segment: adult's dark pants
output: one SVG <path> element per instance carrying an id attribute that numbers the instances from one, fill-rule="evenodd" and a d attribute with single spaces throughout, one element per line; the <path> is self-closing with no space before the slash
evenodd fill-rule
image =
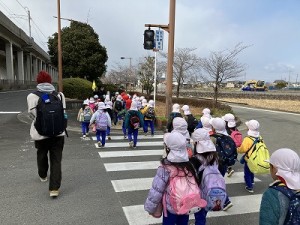
<path id="1" fill-rule="evenodd" d="M 64 136 L 59 136 L 57 137 L 52 137 L 41 140 L 35 141 L 35 146 L 37 149 L 37 159 L 38 173 L 41 178 L 43 178 L 47 177 L 48 170 L 49 166 L 48 157 L 48 153 L 49 151 L 50 167 L 50 171 L 49 190 L 57 190 L 60 188 L 61 184 L 62 174 L 61 169 L 62 153 L 64 145 Z"/>

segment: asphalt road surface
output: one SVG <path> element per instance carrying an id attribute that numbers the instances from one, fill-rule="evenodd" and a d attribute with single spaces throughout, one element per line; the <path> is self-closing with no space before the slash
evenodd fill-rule
<path id="1" fill-rule="evenodd" d="M 102 149 L 97 148 L 95 144 L 95 135 L 91 135 L 86 140 L 81 138 L 79 125 L 75 120 L 77 110 L 68 111 L 70 121 L 69 136 L 66 140 L 63 156 L 63 177 L 60 197 L 56 199 L 49 198 L 48 183 L 41 183 L 38 178 L 36 164 L 36 151 L 29 135 L 29 121 L 25 113 L 19 113 L 26 111 L 26 97 L 29 91 L 0 93 L 0 155 L 0 175 L 1 179 L 0 194 L 0 218 L 1 224 L 50 224 L 94 225 L 99 224 L 107 225 L 160 224 L 162 219 L 155 219 L 147 215 L 143 210 L 143 206 L 162 153 L 162 132 L 157 132 L 154 137 L 141 135 L 138 148 L 133 150 L 128 147 L 128 141 L 123 139 L 120 128 L 112 129 L 112 140 L 107 142 L 106 147 Z M 235 172 L 231 178 L 226 178 L 228 192 L 234 206 L 226 212 L 209 212 L 207 225 L 234 225 L 238 224 L 249 225 L 258 224 L 258 214 L 261 195 L 271 181 L 269 175 L 256 176 L 254 194 L 250 194 L 244 190 L 242 166 L 237 163 L 234 167 Z M 299 152 L 300 115 L 296 114 L 258 110 L 233 105 L 234 112 L 243 122 L 250 119 L 257 119 L 261 124 L 261 133 L 271 152 L 281 147 L 289 147 Z M 240 127 L 243 134 L 247 134 L 243 123 Z M 191 216 L 191 225 L 193 221 Z"/>

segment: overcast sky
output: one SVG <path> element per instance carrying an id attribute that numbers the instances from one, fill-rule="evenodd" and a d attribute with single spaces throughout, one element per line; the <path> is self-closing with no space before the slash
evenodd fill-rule
<path id="1" fill-rule="evenodd" d="M 240 79 L 263 79 L 267 81 L 273 81 L 277 79 L 283 79 L 293 81 L 300 80 L 300 56 L 300 0 L 176 0 L 175 48 L 197 48 L 196 54 L 201 57 L 207 57 L 211 51 L 219 51 L 233 48 L 239 42 L 251 46 L 243 51 L 239 56 L 239 61 L 248 65 L 246 71 Z M 169 18 L 169 0 L 61 0 L 61 17 L 86 22 L 91 25 L 99 36 L 101 45 L 106 47 L 109 58 L 107 63 L 109 71 L 115 64 L 128 65 L 130 60 L 121 60 L 120 57 L 131 57 L 134 65 L 140 58 L 149 55 L 153 55 L 152 51 L 143 50 L 143 39 L 144 25 L 149 23 L 156 24 L 168 24 Z M 57 19 L 53 18 L 57 13 L 57 0 L 0 0 L 0 10 L 5 14 L 19 27 L 29 34 L 28 22 L 25 9 L 21 6 L 29 8 L 32 19 L 32 35 L 38 44 L 47 51 L 47 38 L 57 31 Z M 164 51 L 167 51 L 168 36 L 165 31 L 164 46 Z M 62 21 L 62 27 L 69 26 L 69 21 Z"/>

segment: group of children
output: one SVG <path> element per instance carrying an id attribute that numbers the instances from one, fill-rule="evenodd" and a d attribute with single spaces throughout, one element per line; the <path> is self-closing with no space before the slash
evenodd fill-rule
<path id="1" fill-rule="evenodd" d="M 81 123 L 82 137 L 86 138 L 89 133 L 91 127 L 94 133 L 96 131 L 96 136 L 98 147 L 104 147 L 107 135 L 109 140 L 111 139 L 110 135 L 112 112 L 112 103 L 108 98 L 104 103 L 99 99 L 97 95 L 88 99 L 84 100 L 82 107 L 80 108 L 77 116 L 77 120 Z"/>
<path id="2" fill-rule="evenodd" d="M 97 142 L 99 147 L 105 147 L 106 136 L 110 141 L 111 139 L 110 132 L 112 124 L 117 125 L 118 121 L 122 121 L 122 130 L 125 140 L 128 136 L 129 146 L 136 149 L 138 138 L 138 132 L 139 128 L 143 128 L 144 135 L 147 135 L 150 127 L 151 136 L 154 136 L 154 126 L 155 116 L 154 101 L 152 100 L 147 101 L 143 96 L 140 97 L 136 95 L 131 96 L 123 91 L 120 95 L 117 91 L 115 95 L 111 98 L 107 94 L 102 102 L 97 95 L 88 99 L 84 100 L 83 104 L 78 113 L 77 119 L 81 124 L 83 138 L 86 138 L 91 127 L 96 134 Z"/>
<path id="3" fill-rule="evenodd" d="M 165 152 L 152 184 L 143 208 L 151 215 L 158 218 L 163 215 L 163 225 L 176 224 L 184 225 L 188 224 L 189 214 L 193 213 L 195 217 L 195 225 L 206 225 L 206 216 L 209 211 L 227 210 L 233 206 L 226 191 L 225 181 L 224 177 L 227 171 L 229 178 L 235 171 L 231 168 L 237 160 L 237 153 L 242 154 L 241 161 L 244 166 L 245 191 L 253 194 L 254 174 L 249 168 L 247 160 L 255 149 L 255 143 L 263 141 L 259 129 L 260 125 L 257 120 L 250 120 L 245 123 L 248 129 L 246 137 L 243 137 L 236 127 L 236 121 L 233 114 L 227 114 L 222 117 L 212 117 L 208 108 L 202 110 L 203 114 L 198 124 L 186 115 L 192 115 L 187 105 L 182 107 L 183 117 L 178 104 L 174 104 L 167 125 L 167 132 L 164 136 Z M 292 149 L 279 149 L 273 153 L 268 162 L 273 179 L 277 180 L 276 185 L 295 193 L 300 190 L 300 158 Z M 263 195 L 260 214 L 260 224 L 285 224 L 284 221 L 291 220 L 288 207 L 289 198 L 285 191 L 280 191 L 275 188 L 269 188 Z M 198 197 L 194 196 L 198 191 Z M 299 218 L 293 219 L 299 222 Z M 281 206 L 282 202 L 286 204 Z"/>

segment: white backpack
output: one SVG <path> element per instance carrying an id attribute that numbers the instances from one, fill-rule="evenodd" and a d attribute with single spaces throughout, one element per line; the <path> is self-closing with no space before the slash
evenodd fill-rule
<path id="1" fill-rule="evenodd" d="M 108 118 L 105 112 L 100 112 L 98 116 L 97 114 L 96 123 L 96 129 L 103 131 L 107 130 L 108 122 Z"/>

